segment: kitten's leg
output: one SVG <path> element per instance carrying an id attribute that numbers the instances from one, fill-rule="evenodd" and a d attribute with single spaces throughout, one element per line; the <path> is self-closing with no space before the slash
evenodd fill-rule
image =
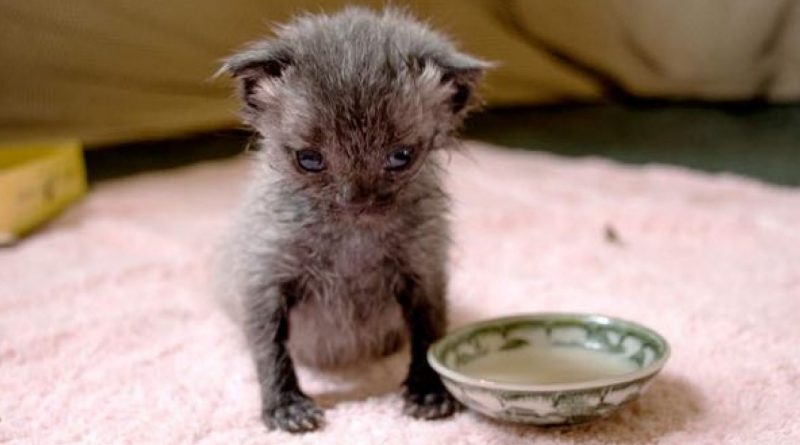
<path id="1" fill-rule="evenodd" d="M 404 291 L 400 293 L 398 300 L 403 308 L 404 315 L 409 329 L 411 360 L 408 375 L 404 383 L 404 412 L 416 418 L 433 419 L 448 417 L 460 408 L 459 404 L 447 391 L 438 375 L 429 365 L 426 358 L 428 347 L 443 334 L 446 327 L 444 296 L 444 288 L 437 289 L 438 295 L 426 295 L 419 283 L 408 277 Z"/>
<path id="2" fill-rule="evenodd" d="M 261 393 L 262 410 L 261 415 L 266 426 L 271 429 L 277 428 L 291 432 L 307 432 L 319 428 L 323 422 L 323 413 L 299 387 L 292 360 L 284 346 L 288 336 L 288 313 L 291 301 L 287 294 L 287 286 L 275 286 L 246 300 L 244 329 L 253 354 Z"/>

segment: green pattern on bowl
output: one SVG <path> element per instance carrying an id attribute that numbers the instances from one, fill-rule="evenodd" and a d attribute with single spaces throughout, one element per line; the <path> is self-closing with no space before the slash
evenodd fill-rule
<path id="1" fill-rule="evenodd" d="M 435 343 L 428 352 L 428 359 L 432 366 L 441 376 L 445 385 L 452 394 L 465 405 L 490 417 L 503 420 L 541 425 L 560 425 L 581 423 L 607 415 L 636 398 L 646 389 L 650 381 L 661 369 L 669 356 L 669 346 L 662 336 L 645 327 L 625 320 L 597 315 L 547 313 L 516 316 L 489 320 L 461 328 Z M 535 384 L 502 382 L 473 377 L 462 372 L 463 367 L 476 359 L 498 351 L 512 351 L 529 345 L 552 347 L 578 347 L 609 354 L 630 361 L 633 371 L 601 379 L 569 383 Z"/>

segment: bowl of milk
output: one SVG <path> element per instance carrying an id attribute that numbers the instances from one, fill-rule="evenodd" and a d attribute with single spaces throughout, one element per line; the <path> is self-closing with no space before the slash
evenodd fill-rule
<path id="1" fill-rule="evenodd" d="M 540 313 L 485 320 L 456 330 L 432 345 L 428 352 L 428 361 L 439 374 L 452 395 L 469 408 L 495 419 L 537 425 L 565 425 L 582 423 L 605 416 L 637 398 L 646 388 L 668 359 L 670 350 L 667 340 L 651 329 L 631 321 L 595 314 L 555 313 Z"/>

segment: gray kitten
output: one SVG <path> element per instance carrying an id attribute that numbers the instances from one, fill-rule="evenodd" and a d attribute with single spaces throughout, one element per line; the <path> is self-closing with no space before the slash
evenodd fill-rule
<path id="1" fill-rule="evenodd" d="M 252 351 L 261 388 L 262 418 L 267 426 L 296 432 L 314 430 L 322 424 L 323 413 L 299 387 L 292 360 L 315 367 L 334 367 L 391 354 L 409 341 L 412 361 L 404 386 L 405 412 L 417 418 L 433 419 L 451 415 L 458 407 L 426 360 L 426 348 L 445 332 L 446 263 L 448 242 L 447 197 L 441 186 L 441 154 L 454 144 L 454 132 L 475 101 L 473 90 L 487 64 L 457 51 L 448 40 L 402 13 L 391 9 L 381 13 L 351 7 L 335 15 L 303 16 L 279 28 L 275 38 L 258 42 L 230 58 L 224 66 L 239 82 L 244 118 L 262 137 L 255 173 L 241 212 L 223 246 L 218 267 L 218 283 L 231 298 Z"/>

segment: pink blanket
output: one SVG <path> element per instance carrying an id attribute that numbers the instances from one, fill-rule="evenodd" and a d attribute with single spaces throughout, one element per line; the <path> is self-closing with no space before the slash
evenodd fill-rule
<path id="1" fill-rule="evenodd" d="M 405 355 L 332 375 L 301 370 L 301 383 L 327 410 L 327 427 L 304 437 L 266 431 L 260 423 L 254 372 L 238 331 L 208 297 L 207 258 L 243 182 L 244 161 L 238 160 L 143 175 L 99 185 L 85 201 L 32 238 L 11 249 L 0 250 L 0 443 L 23 444 L 296 444 L 617 444 L 640 443 L 687 444 L 800 444 L 800 206 L 800 192 L 730 175 L 713 175 L 666 167 L 631 167 L 600 160 L 578 160 L 469 145 L 465 153 L 452 156 L 450 185 L 454 198 L 455 243 L 451 281 L 451 317 L 454 325 L 492 316 L 531 311 L 594 311 L 636 320 L 660 331 L 672 344 L 674 355 L 645 397 L 607 420 L 569 429 L 540 429 L 495 423 L 469 411 L 440 422 L 415 421 L 401 415 L 397 387 L 405 371 Z M 609 242 L 609 230 L 620 242 Z"/>

